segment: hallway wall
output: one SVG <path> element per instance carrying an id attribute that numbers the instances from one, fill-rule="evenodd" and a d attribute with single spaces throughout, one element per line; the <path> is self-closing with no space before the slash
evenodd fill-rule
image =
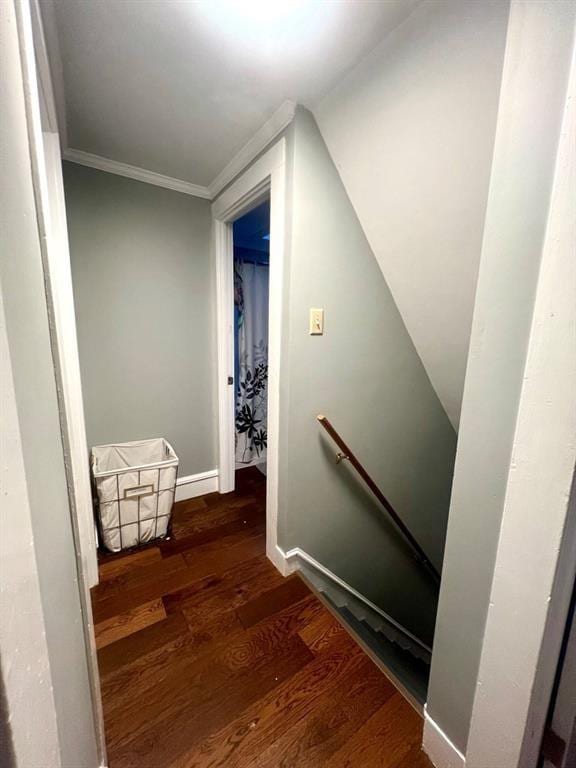
<path id="1" fill-rule="evenodd" d="M 311 113 L 299 107 L 287 137 L 290 169 L 287 297 L 282 363 L 280 485 L 280 544 L 284 550 L 299 546 L 426 641 L 432 640 L 437 595 L 384 514 L 346 463 L 335 465 L 335 448 L 315 419 L 319 413 L 328 416 L 409 525 L 437 567 L 441 567 L 448 510 L 456 436 L 423 367 Z M 321 337 L 308 335 L 308 308 L 325 308 L 325 333 Z"/>
<path id="2" fill-rule="evenodd" d="M 64 178 L 88 445 L 163 436 L 172 443 L 180 459 L 180 477 L 211 470 L 216 466 L 215 357 L 214 309 L 212 299 L 212 270 L 210 254 L 210 203 L 205 200 L 74 164 L 64 162 Z"/>

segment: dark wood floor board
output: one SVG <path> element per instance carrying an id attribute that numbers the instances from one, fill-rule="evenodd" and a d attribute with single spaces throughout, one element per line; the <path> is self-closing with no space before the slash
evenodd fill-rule
<path id="1" fill-rule="evenodd" d="M 144 549 L 126 554 L 126 553 L 114 555 L 110 554 L 104 554 L 99 557 L 99 580 L 101 584 L 110 579 L 114 579 L 121 575 L 132 571 L 161 559 L 162 555 L 158 546 L 151 546 Z"/>
<path id="2" fill-rule="evenodd" d="M 208 507 L 185 518 L 174 517 L 172 527 L 173 535 L 178 538 L 195 534 L 207 529 L 223 525 L 230 522 L 247 520 L 251 516 L 261 516 L 261 507 L 254 496 L 236 497 L 226 503 Z"/>
<path id="3" fill-rule="evenodd" d="M 432 768 L 420 749 L 422 721 L 342 627 L 296 575 L 285 580 L 265 557 L 265 477 L 253 467 L 237 473 L 237 491 L 227 495 L 213 494 L 175 504 L 172 538 L 141 550 L 100 558 L 101 584 L 93 592 L 93 608 L 100 645 L 98 656 L 110 768 L 419 768 Z"/>
<path id="4" fill-rule="evenodd" d="M 187 563 L 183 556 L 179 554 L 165 559 L 161 557 L 150 562 L 141 564 L 140 567 L 128 570 L 126 569 L 121 573 L 98 584 L 92 591 L 92 598 L 93 604 L 97 604 L 115 595 L 125 594 L 129 591 L 148 584 L 156 584 L 161 577 L 187 569 Z"/>
<path id="5" fill-rule="evenodd" d="M 157 688 L 171 674 L 176 674 L 177 688 L 181 681 L 184 686 L 188 677 L 190 668 L 201 673 L 206 664 L 205 657 L 209 657 L 208 664 L 214 663 L 219 670 L 231 651 L 236 654 L 234 643 L 245 643 L 246 634 L 235 612 L 231 611 L 221 615 L 211 622 L 190 632 L 184 619 L 185 629 L 182 633 L 182 614 L 172 614 L 165 620 L 169 622 L 173 617 L 178 619 L 178 631 L 164 643 L 151 648 L 147 654 L 138 657 L 124 665 L 118 667 L 102 679 L 102 693 L 105 712 L 108 718 L 113 718 L 117 711 L 125 712 L 135 700 L 146 701 L 150 699 L 156 702 Z M 170 694 L 175 695 L 177 690 L 173 689 Z"/>
<path id="6" fill-rule="evenodd" d="M 364 765 L 378 766 L 378 768 L 394 768 L 410 752 L 411 748 L 421 743 L 421 720 L 413 708 L 399 693 L 395 693 L 347 742 L 342 748 L 335 753 L 326 765 L 326 768 L 353 768 Z"/>
<path id="7" fill-rule="evenodd" d="M 246 502 L 252 503 L 255 502 L 262 503 L 263 499 L 257 493 L 253 493 L 251 487 L 242 490 L 238 489 L 230 493 L 220 495 L 216 494 L 212 494 L 206 497 L 206 503 L 209 508 L 217 508 L 225 505 L 231 508 L 243 507 Z"/>
<path id="8" fill-rule="evenodd" d="M 156 651 L 172 643 L 177 639 L 189 634 L 188 625 L 182 613 L 174 613 L 166 618 L 101 649 L 98 653 L 98 662 L 101 678 L 106 678 L 121 669 L 130 666 L 140 659 L 146 658 Z M 134 671 L 127 674 L 128 681 Z"/>
<path id="9" fill-rule="evenodd" d="M 316 618 L 303 627 L 299 632 L 300 636 L 308 646 L 315 653 L 320 653 L 328 646 L 332 644 L 334 638 L 347 634 L 346 631 L 338 621 L 326 610 Z"/>
<path id="10" fill-rule="evenodd" d="M 166 613 L 161 599 L 157 599 L 143 604 L 122 614 L 118 614 L 97 624 L 95 628 L 96 648 L 101 649 L 166 618 Z"/>
<path id="11" fill-rule="evenodd" d="M 274 620 L 264 626 L 259 625 L 248 633 L 242 628 L 234 635 L 222 635 L 212 644 L 201 646 L 188 641 L 178 647 L 177 658 L 167 657 L 165 670 L 160 669 L 162 659 L 154 658 L 155 669 L 145 668 L 139 678 L 133 680 L 130 698 L 116 696 L 112 702 L 104 698 L 105 713 L 110 723 L 108 733 L 111 743 L 116 743 L 129 728 L 139 733 L 152 722 L 155 713 L 183 707 L 192 696 L 197 702 L 233 683 L 235 675 L 259 667 L 263 659 L 272 658 L 282 654 L 298 628 L 296 624 L 289 625 L 286 621 Z M 142 704 L 152 689 L 155 695 L 149 707 Z M 298 638 L 295 642 L 305 644 Z"/>
<path id="12" fill-rule="evenodd" d="M 107 717 L 115 723 L 110 726 L 109 733 L 111 740 L 115 738 L 114 734 L 124 729 L 124 720 L 129 720 L 133 724 L 140 720 L 146 721 L 148 717 L 146 710 L 140 707 L 140 702 L 146 699 L 148 692 L 154 691 L 153 710 L 161 709 L 163 699 L 170 700 L 173 704 L 187 699 L 193 687 L 198 691 L 203 687 L 206 679 L 210 688 L 214 690 L 231 680 L 233 674 L 249 668 L 265 657 L 282 653 L 289 638 L 297 633 L 305 624 L 326 609 L 310 594 L 306 599 L 246 631 L 240 624 L 234 613 L 228 612 L 220 620 L 198 628 L 187 636 L 175 647 L 144 661 L 138 675 L 135 669 L 131 669 L 131 689 L 123 692 L 117 689 L 127 680 L 124 675 L 118 674 L 114 682 L 107 680 L 103 690 L 104 706 Z"/>
<path id="13" fill-rule="evenodd" d="M 397 763 L 394 766 L 394 768 L 433 768 L 432 763 L 423 751 L 421 745 L 418 743 L 412 747 L 408 753 Z"/>
<path id="14" fill-rule="evenodd" d="M 93 601 L 94 622 L 98 623 L 119 614 L 137 607 L 137 606 L 163 596 L 194 586 L 195 591 L 201 590 L 202 586 L 210 582 L 210 577 L 199 581 L 195 574 L 184 567 L 158 577 L 157 579 L 116 594 L 99 599 Z"/>
<path id="15" fill-rule="evenodd" d="M 343 642 L 338 641 L 324 653 L 313 660 L 294 676 L 243 711 L 240 716 L 181 756 L 170 768 L 239 768 L 253 760 L 264 749 L 272 743 L 291 727 L 313 712 L 319 698 L 330 694 L 335 695 L 343 682 L 352 674 L 356 676 L 368 673 L 373 663 L 350 641 Z"/>
<path id="16" fill-rule="evenodd" d="M 172 514 L 172 519 L 173 521 L 185 519 L 199 512 L 207 509 L 207 501 L 210 496 L 220 500 L 223 498 L 218 492 L 198 497 L 177 502 L 174 506 Z"/>
<path id="17" fill-rule="evenodd" d="M 321 697 L 313 714 L 297 723 L 258 755 L 253 762 L 248 764 L 260 768 L 315 768 L 326 763 L 331 756 L 346 743 L 361 725 L 391 697 L 395 694 L 395 690 L 372 663 L 361 676 L 354 672 L 345 678 L 337 695 L 332 692 Z"/>
<path id="18" fill-rule="evenodd" d="M 244 508 L 245 515 L 240 519 L 234 519 L 229 522 L 191 534 L 172 538 L 162 543 L 160 549 L 162 557 L 168 557 L 174 554 L 189 552 L 195 548 L 210 543 L 216 543 L 227 536 L 246 531 L 250 532 L 254 528 L 258 528 L 260 532 L 265 529 L 265 514 L 263 509 L 259 506 L 254 505 L 252 509 Z"/>
<path id="19" fill-rule="evenodd" d="M 171 765 L 188 747 L 191 738 L 201 740 L 209 733 L 235 717 L 248 706 L 303 668 L 313 657 L 309 650 L 299 638 L 293 637 L 288 640 L 282 654 L 263 659 L 248 668 L 234 680 L 230 679 L 224 687 L 202 693 L 192 689 L 185 705 L 173 706 L 166 712 L 163 719 L 155 722 L 131 741 L 118 747 L 111 746 L 111 757 L 119 768 L 157 768 Z"/>
<path id="20" fill-rule="evenodd" d="M 167 613 L 173 610 L 183 610 L 191 626 L 195 624 L 201 625 L 219 613 L 232 609 L 236 609 L 281 583 L 283 578 L 266 559 L 264 554 L 213 578 L 208 577 L 204 583 L 198 581 L 199 588 L 194 584 L 165 596 L 164 601 Z"/>
<path id="21" fill-rule="evenodd" d="M 236 545 L 247 541 L 253 538 L 265 535 L 265 521 L 263 516 L 254 519 L 252 525 L 248 525 L 241 521 L 239 526 L 228 533 L 226 526 L 209 530 L 213 533 L 217 531 L 218 535 L 214 538 L 210 537 L 206 542 L 201 539 L 208 531 L 198 534 L 198 539 L 194 536 L 174 539 L 161 545 L 161 551 L 173 543 L 178 545 L 179 550 L 187 560 L 192 558 L 192 562 L 228 550 Z M 264 554 L 261 547 L 258 554 Z"/>
<path id="22" fill-rule="evenodd" d="M 222 541 L 220 548 L 212 547 L 210 551 L 198 551 L 199 549 L 182 553 L 189 570 L 195 573 L 199 578 L 207 575 L 224 573 L 234 567 L 261 555 L 265 545 L 265 532 L 255 535 L 242 536 L 239 540 L 232 542 Z"/>
<path id="23" fill-rule="evenodd" d="M 241 492 L 247 489 L 254 490 L 256 489 L 264 495 L 266 490 L 266 476 L 261 473 L 257 467 L 246 467 L 237 471 L 235 477 L 236 492 Z"/>
<path id="24" fill-rule="evenodd" d="M 247 659 L 254 659 L 266 654 L 275 652 L 281 653 L 283 646 L 290 637 L 297 634 L 299 629 L 309 621 L 310 617 L 318 613 L 318 603 L 311 597 L 286 609 L 277 615 L 247 630 L 243 630 L 238 636 L 238 641 L 228 642 L 222 647 L 221 652 L 231 670 L 240 665 L 244 666 Z"/>
<path id="25" fill-rule="evenodd" d="M 310 591 L 300 578 L 294 576 L 287 579 L 276 588 L 266 592 L 259 597 L 240 607 L 237 612 L 243 625 L 247 628 L 300 600 L 310 595 Z"/>

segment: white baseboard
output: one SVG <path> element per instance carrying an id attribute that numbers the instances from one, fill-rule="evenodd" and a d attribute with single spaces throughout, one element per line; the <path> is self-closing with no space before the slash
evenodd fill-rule
<path id="1" fill-rule="evenodd" d="M 370 609 L 379 614 L 388 622 L 418 645 L 429 654 L 432 654 L 432 649 L 372 602 L 343 580 L 303 550 L 299 548 L 294 548 L 286 552 L 277 547 L 284 559 L 286 572 L 290 573 L 297 569 L 298 560 L 305 561 L 316 570 L 322 573 L 352 595 L 358 600 L 366 604 Z"/>
<path id="2" fill-rule="evenodd" d="M 287 577 L 297 569 L 297 565 L 296 561 L 289 562 L 283 549 L 274 543 L 273 537 L 269 537 L 269 531 L 267 530 L 266 554 L 268 558 L 281 574 L 282 576 Z"/>
<path id="3" fill-rule="evenodd" d="M 465 768 L 466 760 L 464 756 L 454 745 L 441 729 L 428 714 L 425 707 L 425 719 L 423 737 L 423 750 L 436 768 Z"/>
<path id="4" fill-rule="evenodd" d="M 176 485 L 175 502 L 182 501 L 218 491 L 218 470 L 214 469 L 206 472 L 180 477 L 177 480 Z"/>

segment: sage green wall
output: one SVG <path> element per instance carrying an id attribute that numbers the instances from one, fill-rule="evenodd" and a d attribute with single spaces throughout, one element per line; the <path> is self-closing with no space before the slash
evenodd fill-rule
<path id="1" fill-rule="evenodd" d="M 282 424 L 285 428 L 280 453 L 280 545 L 286 550 L 298 546 L 350 584 L 423 639 L 432 640 L 437 596 L 383 513 L 347 463 L 334 463 L 335 448 L 316 421 L 317 413 L 327 415 L 413 531 L 439 569 L 442 561 L 456 439 L 455 432 L 431 385 L 356 216 L 312 115 L 299 107 L 292 129 L 287 133 L 289 162 L 289 263 L 287 267 L 287 308 L 282 366 Z M 325 332 L 323 336 L 308 335 L 308 308 L 325 308 Z"/>
<path id="2" fill-rule="evenodd" d="M 212 270 L 210 252 L 211 203 L 202 199 L 70 163 L 64 163 L 64 179 L 88 445 L 163 436 L 172 443 L 180 459 L 179 476 L 211 470 L 216 466 L 215 344 Z"/>

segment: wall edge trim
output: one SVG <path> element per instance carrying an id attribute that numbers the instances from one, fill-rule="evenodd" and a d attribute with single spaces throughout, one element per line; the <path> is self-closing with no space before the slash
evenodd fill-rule
<path id="1" fill-rule="evenodd" d="M 424 710 L 423 750 L 436 768 L 465 768 L 466 764 L 466 758 L 457 748 L 439 726 L 430 716 L 425 705 Z"/>
<path id="2" fill-rule="evenodd" d="M 175 502 L 176 502 L 198 497 L 209 493 L 218 492 L 219 473 L 218 469 L 211 470 L 191 475 L 179 477 L 176 482 Z"/>
<path id="3" fill-rule="evenodd" d="M 63 160 L 128 178 L 208 200 L 214 200 L 226 186 L 230 184 L 293 120 L 296 108 L 296 102 L 286 100 L 240 150 L 208 186 L 199 185 L 152 171 L 141 167 L 132 165 L 81 150 L 67 147 L 62 150 Z"/>
<path id="4" fill-rule="evenodd" d="M 357 599 L 364 603 L 390 623 L 397 629 L 403 633 L 425 650 L 431 654 L 433 650 L 385 612 L 365 597 L 346 582 L 331 571 L 302 549 L 298 547 L 291 549 L 286 552 L 278 547 L 283 556 L 289 573 L 296 569 L 296 564 L 299 559 L 304 561 L 339 585 Z"/>
<path id="5" fill-rule="evenodd" d="M 294 118 L 296 107 L 296 102 L 286 100 L 239 151 L 209 185 L 208 189 L 212 200 L 246 168 Z"/>
<path id="6" fill-rule="evenodd" d="M 205 199 L 211 199 L 210 191 L 207 187 L 195 184 L 135 166 L 76 149 L 66 148 L 62 154 L 64 160 L 135 180 L 173 190 L 185 194 Z"/>

